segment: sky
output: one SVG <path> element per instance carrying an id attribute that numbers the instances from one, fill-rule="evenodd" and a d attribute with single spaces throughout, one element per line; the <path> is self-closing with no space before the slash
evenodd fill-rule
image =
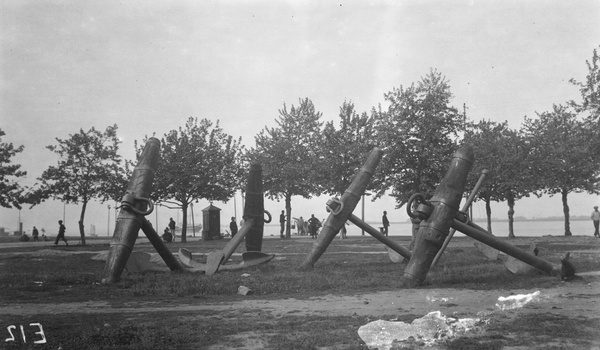
<path id="1" fill-rule="evenodd" d="M 344 101 L 351 101 L 360 113 L 380 104 L 385 107 L 384 93 L 419 80 L 434 68 L 448 79 L 454 97 L 451 103 L 474 121 L 488 119 L 519 127 L 524 116 L 536 117 L 536 112 L 550 111 L 553 105 L 580 98 L 577 88 L 568 82 L 572 78 L 583 82 L 587 73 L 586 62 L 600 43 L 600 1 L 588 0 L 575 2 L 557 1 L 260 1 L 163 1 L 7 0 L 0 2 L 0 127 L 6 134 L 1 141 L 25 146 L 25 150 L 12 160 L 29 173 L 20 183 L 31 186 L 46 168 L 57 163 L 55 155 L 45 147 L 80 131 L 117 124 L 123 158 L 134 159 L 134 141 L 153 135 L 159 137 L 183 125 L 190 116 L 218 121 L 225 132 L 240 138 L 246 147 L 254 146 L 254 136 L 266 127 L 273 127 L 283 105 L 298 105 L 300 98 L 310 98 L 325 120 L 335 120 Z M 78 206 L 49 201 L 30 210 L 0 209 L 0 226 L 15 231 L 20 220 L 28 232 L 35 225 L 53 233 L 64 213 L 67 226 L 75 232 L 79 215 Z M 559 196 L 523 199 L 516 204 L 516 215 L 532 217 L 562 216 L 562 206 Z M 397 210 L 391 197 L 365 203 L 365 220 L 378 221 L 384 209 L 392 221 L 405 221 L 404 208 Z M 97 234 L 112 234 L 108 203 L 92 203 L 86 213 L 86 230 L 94 223 Z M 293 197 L 292 215 L 327 217 L 324 207 L 328 198 L 321 197 L 310 200 Z M 600 199 L 597 195 L 578 194 L 570 196 L 571 215 L 588 215 Z M 222 224 L 235 213 L 241 214 L 241 201 L 238 197 L 236 213 L 232 201 L 219 204 Z M 178 213 L 160 207 L 155 221 L 160 228 Z M 493 205 L 493 216 L 504 217 L 508 207 L 503 203 Z M 278 214 L 285 203 L 266 201 L 267 210 Z M 196 205 L 196 221 L 201 220 L 200 210 L 209 205 L 205 200 Z M 482 206 L 476 206 L 475 215 L 485 215 Z"/>

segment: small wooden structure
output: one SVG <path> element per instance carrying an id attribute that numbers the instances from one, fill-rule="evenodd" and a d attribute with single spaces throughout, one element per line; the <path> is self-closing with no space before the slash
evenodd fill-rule
<path id="1" fill-rule="evenodd" d="M 206 240 L 221 239 L 220 230 L 220 213 L 221 209 L 215 206 L 211 203 L 209 206 L 202 210 L 203 216 L 203 220 L 202 239 Z"/>

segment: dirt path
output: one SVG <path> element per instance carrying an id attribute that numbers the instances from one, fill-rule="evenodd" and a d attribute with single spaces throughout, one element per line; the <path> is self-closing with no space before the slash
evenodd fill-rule
<path id="1" fill-rule="evenodd" d="M 168 304 L 153 302 L 129 302 L 115 307 L 108 302 L 97 302 L 93 301 L 74 303 L 44 304 L 13 304 L 0 306 L 0 314 L 11 315 L 84 313 L 103 313 L 124 312 L 129 313 L 170 312 L 212 310 L 229 312 L 241 309 L 254 309 L 270 313 L 275 317 L 283 317 L 287 315 L 328 315 L 333 316 L 356 315 L 377 317 L 408 313 L 418 315 L 423 315 L 429 312 L 438 310 L 447 315 L 461 315 L 461 317 L 475 317 L 501 311 L 497 305 L 499 297 L 507 297 L 513 295 L 527 295 L 539 291 L 539 295 L 532 301 L 519 309 L 523 312 L 531 311 L 595 317 L 600 316 L 600 281 L 596 278 L 561 284 L 558 288 L 534 290 L 503 290 L 481 291 L 462 289 L 409 289 L 352 295 L 328 295 L 303 299 L 288 298 L 284 299 L 262 299 L 249 296 L 247 300 L 228 302 L 219 302 L 213 303 L 202 301 L 192 304 L 173 301 Z"/>

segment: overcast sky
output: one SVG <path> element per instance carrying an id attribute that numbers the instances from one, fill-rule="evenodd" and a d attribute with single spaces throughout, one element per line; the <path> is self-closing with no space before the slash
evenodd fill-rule
<path id="1" fill-rule="evenodd" d="M 184 124 L 189 116 L 219 120 L 226 133 L 242 137 L 244 145 L 254 146 L 254 136 L 267 125 L 272 127 L 282 105 L 297 105 L 300 98 L 309 97 L 326 120 L 335 119 L 344 100 L 352 101 L 360 113 L 384 102 L 383 93 L 418 81 L 433 67 L 446 76 L 454 96 L 453 105 L 461 110 L 464 103 L 469 120 L 491 119 L 518 128 L 524 117 L 552 109 L 552 104 L 580 98 L 577 88 L 568 82 L 572 77 L 582 82 L 587 74 L 586 62 L 600 43 L 600 1 L 578 1 L 142 1 L 40 1 L 6 0 L 0 2 L 0 128 L 8 134 L 1 141 L 25 146 L 25 151 L 14 159 L 30 174 L 22 183 L 31 185 L 46 167 L 57 163 L 51 152 L 44 148 L 59 139 L 93 126 L 101 130 L 118 123 L 122 156 L 133 159 L 133 142 L 155 134 L 159 137 Z M 62 203 L 46 203 L 32 210 L 23 210 L 21 214 L 27 230 L 33 225 L 54 229 L 56 220 L 62 218 Z M 516 215 L 535 217 L 563 214 L 559 197 L 517 202 Z M 405 220 L 405 213 L 392 211 L 393 201 L 386 199 L 367 205 L 367 219 L 377 220 L 384 207 L 393 219 Z M 576 195 L 571 202 L 571 215 L 588 215 L 599 196 Z M 107 204 L 89 207 L 85 225 L 95 224 L 99 231 L 106 230 Z M 324 207 L 327 197 L 310 202 L 294 198 L 292 204 L 295 215 L 309 216 L 315 207 Z M 0 226 L 16 229 L 18 211 L 0 209 Z M 75 206 L 67 206 L 71 223 L 74 231 L 79 211 Z M 506 206 L 501 203 L 493 216 L 505 216 Z M 222 221 L 233 213 L 233 209 L 223 208 Z M 277 213 L 284 204 L 279 203 L 269 210 Z M 166 212 L 160 216 L 176 216 Z"/>

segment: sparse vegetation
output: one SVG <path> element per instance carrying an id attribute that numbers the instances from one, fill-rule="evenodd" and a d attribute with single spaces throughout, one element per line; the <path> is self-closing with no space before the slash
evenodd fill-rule
<path id="1" fill-rule="evenodd" d="M 279 260 L 241 272 L 221 272 L 211 277 L 196 273 L 151 272 L 124 275 L 117 285 L 103 285 L 98 282 L 105 262 L 91 259 L 97 252 L 108 250 L 108 245 L 91 244 L 57 249 L 28 249 L 25 253 L 13 254 L 23 248 L 3 249 L 0 258 L 0 304 L 5 305 L 16 303 L 56 304 L 91 301 L 107 303 L 112 309 L 102 313 L 68 313 L 31 315 L 19 317 L 0 315 L 0 325 L 41 322 L 48 337 L 46 345 L 36 344 L 35 349 L 82 349 L 204 349 L 211 345 L 226 344 L 230 348 L 249 346 L 247 342 L 256 342 L 256 348 L 284 349 L 312 349 L 343 344 L 345 349 L 366 349 L 356 330 L 371 320 L 368 316 L 355 315 L 326 317 L 302 315 L 279 317 L 253 310 L 218 311 L 136 312 L 129 308 L 136 303 L 159 305 L 195 305 L 207 303 L 225 304 L 245 300 L 302 299 L 330 294 L 339 295 L 399 290 L 405 265 L 390 262 L 383 246 L 369 237 L 358 237 L 343 241 L 334 241 L 312 270 L 303 273 L 296 270 L 313 241 L 301 239 L 285 240 L 266 239 L 263 243 L 263 252 L 279 252 Z M 455 288 L 479 290 L 552 288 L 563 283 L 556 277 L 542 275 L 530 276 L 514 276 L 500 262 L 487 260 L 464 238 L 454 238 L 461 246 L 450 246 L 436 267 L 431 269 L 424 286 L 420 290 L 435 288 Z M 540 314 L 538 320 L 526 315 L 512 323 L 498 318 L 490 324 L 490 331 L 475 337 L 453 339 L 444 345 L 447 349 L 498 349 L 508 345 L 527 345 L 528 340 L 566 332 L 572 344 L 585 347 L 598 339 L 594 334 L 600 320 L 582 317 L 578 319 Z M 537 244 L 543 257 L 558 263 L 566 250 L 599 249 L 600 241 L 591 239 L 575 243 L 566 238 L 562 240 Z M 596 254 L 579 255 L 575 263 L 579 272 L 600 270 L 600 257 Z M 184 246 L 196 253 L 207 253 L 223 246 L 223 241 L 189 242 Z M 390 309 L 390 318 L 409 322 L 424 315 L 396 314 Z M 254 293 L 248 296 L 237 295 L 239 285 L 248 286 Z M 139 243 L 134 249 L 153 252 L 152 245 Z M 3 343 L 3 349 L 17 349 L 26 348 L 16 343 Z M 409 237 L 393 237 L 403 244 L 408 244 Z M 375 251 L 375 254 L 354 254 L 349 251 Z M 177 251 L 179 245 L 173 244 L 170 250 Z M 523 241 L 523 249 L 529 244 Z"/>

